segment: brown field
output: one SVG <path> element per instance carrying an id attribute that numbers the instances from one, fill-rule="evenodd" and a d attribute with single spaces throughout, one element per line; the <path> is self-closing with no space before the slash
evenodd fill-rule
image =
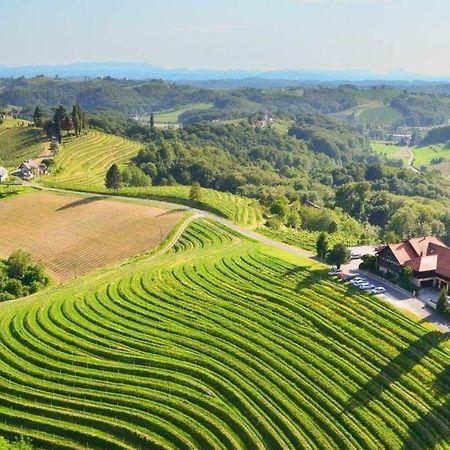
<path id="1" fill-rule="evenodd" d="M 179 212 L 165 210 L 147 206 L 92 197 L 87 198 L 40 192 L 27 194 L 0 201 L 0 257 L 4 258 L 17 249 L 23 249 L 45 264 L 47 272 L 57 281 L 65 281 L 111 263 L 151 250 L 160 244 L 161 238 L 165 239 L 175 225 L 184 216 Z"/>

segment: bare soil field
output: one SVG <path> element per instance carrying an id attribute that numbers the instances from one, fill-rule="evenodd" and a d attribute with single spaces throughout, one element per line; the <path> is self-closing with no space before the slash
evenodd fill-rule
<path id="1" fill-rule="evenodd" d="M 88 197 L 65 196 L 52 193 L 39 192 L 18 196 L 0 202 L 0 257 L 6 257 L 15 250 L 22 249 L 30 253 L 35 259 L 43 262 L 48 273 L 57 281 L 65 281 L 84 274 L 102 266 L 151 250 L 160 244 L 161 240 L 165 239 L 175 225 L 182 217 L 183 213 L 100 198 Z"/>

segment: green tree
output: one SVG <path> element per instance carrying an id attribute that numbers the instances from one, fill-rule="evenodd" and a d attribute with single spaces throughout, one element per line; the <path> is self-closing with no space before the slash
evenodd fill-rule
<path id="1" fill-rule="evenodd" d="M 316 254 L 323 260 L 325 257 L 328 251 L 329 246 L 328 241 L 326 234 L 322 232 L 319 235 L 316 242 Z"/>
<path id="2" fill-rule="evenodd" d="M 42 109 L 38 106 L 37 105 L 34 111 L 33 118 L 34 125 L 37 127 L 42 127 L 43 125 L 43 114 L 44 116 Z"/>
<path id="3" fill-rule="evenodd" d="M 336 244 L 329 252 L 326 258 L 327 262 L 332 265 L 336 265 L 338 269 L 343 264 L 348 263 L 351 259 L 351 253 L 349 249 L 343 244 Z"/>
<path id="4" fill-rule="evenodd" d="M 62 105 L 59 105 L 55 111 L 53 118 L 53 122 L 54 128 L 56 132 L 58 140 L 61 144 L 62 138 L 61 131 L 64 127 L 66 122 L 67 117 L 67 112 L 66 108 Z"/>
<path id="5" fill-rule="evenodd" d="M 105 186 L 109 189 L 111 189 L 116 190 L 120 188 L 122 183 L 122 176 L 120 171 L 117 165 L 113 164 L 108 170 L 106 175 L 105 182 Z"/>
<path id="6" fill-rule="evenodd" d="M 449 306 L 447 296 L 448 298 L 448 289 L 446 288 L 442 288 L 436 305 L 436 309 L 440 312 L 445 313 L 449 312 Z"/>
<path id="7" fill-rule="evenodd" d="M 32 262 L 31 255 L 27 253 L 22 250 L 17 250 L 12 253 L 6 261 L 7 274 L 10 278 L 14 278 L 19 280 L 23 279 L 28 268 Z"/>
<path id="8" fill-rule="evenodd" d="M 202 196 L 201 187 L 199 183 L 197 182 L 193 182 L 190 188 L 189 197 L 189 199 L 195 202 L 201 202 Z"/>
<path id="9" fill-rule="evenodd" d="M 284 197 L 276 199 L 272 202 L 272 203 L 270 207 L 270 212 L 275 215 L 279 217 L 282 221 L 284 221 L 289 211 L 289 209 L 288 200 Z"/>
<path id="10" fill-rule="evenodd" d="M 77 137 L 79 136 L 82 130 L 82 112 L 80 107 L 78 104 L 74 104 L 72 109 L 71 118 L 72 118 L 73 128 Z"/>
<path id="11" fill-rule="evenodd" d="M 149 124 L 151 129 L 152 130 L 153 130 L 155 126 L 154 115 L 155 114 L 151 113 L 150 116 Z"/>

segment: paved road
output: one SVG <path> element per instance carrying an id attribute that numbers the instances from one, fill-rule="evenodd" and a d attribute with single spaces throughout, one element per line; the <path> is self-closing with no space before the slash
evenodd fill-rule
<path id="1" fill-rule="evenodd" d="M 277 241 L 251 230 L 235 224 L 228 220 L 213 213 L 183 205 L 174 203 L 128 197 L 117 195 L 107 195 L 45 187 L 38 185 L 32 185 L 36 188 L 61 193 L 94 197 L 101 197 L 131 202 L 146 203 L 163 207 L 193 212 L 196 217 L 203 217 L 208 218 L 220 223 L 245 236 L 254 240 L 275 248 L 306 258 L 315 259 L 315 255 L 305 250 Z M 363 277 L 368 279 L 373 285 L 385 287 L 386 291 L 381 297 L 386 301 L 401 309 L 407 310 L 428 321 L 433 323 L 442 331 L 446 333 L 450 333 L 450 324 L 443 319 L 439 314 L 425 306 L 424 302 L 418 298 L 412 297 L 409 293 L 369 274 L 364 274 Z M 361 260 L 352 260 L 349 265 L 343 266 L 343 270 L 347 272 L 356 272 Z M 373 247 L 366 246 L 352 248 L 353 252 L 363 254 L 374 253 Z"/>

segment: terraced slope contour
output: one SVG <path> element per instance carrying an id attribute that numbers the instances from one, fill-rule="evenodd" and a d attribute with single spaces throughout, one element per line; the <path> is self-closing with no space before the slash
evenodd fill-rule
<path id="1" fill-rule="evenodd" d="M 10 438 L 20 433 L 32 437 L 37 446 L 55 449 L 246 449 L 405 449 L 448 448 L 450 435 L 449 380 L 449 358 L 444 335 L 423 328 L 384 303 L 323 278 L 320 269 L 236 236 L 221 226 L 204 220 L 193 222 L 170 252 L 153 260 L 142 260 L 101 278 L 80 280 L 65 289 L 0 306 L 0 434 Z"/>

